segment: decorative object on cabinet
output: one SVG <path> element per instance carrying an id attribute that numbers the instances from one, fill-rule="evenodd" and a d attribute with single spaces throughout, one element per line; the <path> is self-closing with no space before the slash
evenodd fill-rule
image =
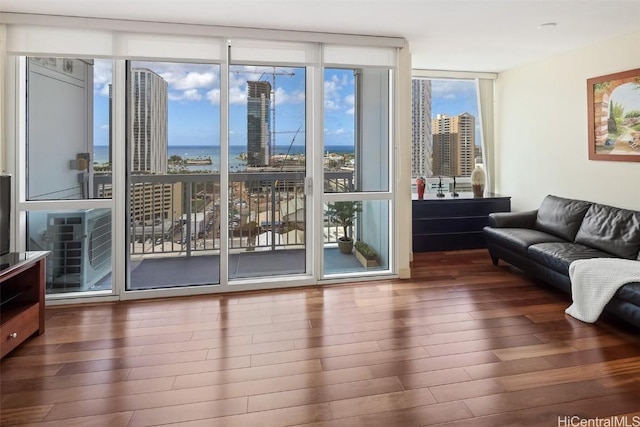
<path id="1" fill-rule="evenodd" d="M 440 176 L 439 178 L 437 194 L 437 197 L 444 197 L 444 194 L 442 190 L 442 177 Z"/>
<path id="2" fill-rule="evenodd" d="M 456 178 L 457 177 L 453 176 L 453 187 L 451 195 L 453 197 L 458 197 L 459 195 L 459 194 L 456 190 Z"/>
<path id="3" fill-rule="evenodd" d="M 426 185 L 425 179 L 422 177 L 417 177 L 416 180 L 418 199 L 422 200 L 424 198 L 424 194 Z"/>
<path id="4" fill-rule="evenodd" d="M 474 197 L 483 197 L 484 193 L 484 189 L 486 180 L 486 173 L 482 165 L 483 164 L 477 164 L 471 174 L 470 178 L 471 180 Z"/>

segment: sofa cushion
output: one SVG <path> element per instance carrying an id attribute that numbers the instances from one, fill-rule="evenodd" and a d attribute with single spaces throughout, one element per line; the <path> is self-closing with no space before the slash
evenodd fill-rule
<path id="1" fill-rule="evenodd" d="M 573 261 L 581 259 L 598 258 L 615 258 L 611 254 L 580 244 L 568 242 L 551 242 L 549 243 L 541 243 L 533 245 L 528 248 L 528 254 L 531 260 L 535 262 L 567 276 L 569 275 L 569 266 Z"/>
<path id="2" fill-rule="evenodd" d="M 587 245 L 626 259 L 637 259 L 640 248 L 640 212 L 623 209 L 600 204 L 592 204 L 585 216 L 575 238 L 576 243 Z"/>
<path id="3" fill-rule="evenodd" d="M 527 255 L 527 248 L 531 245 L 543 242 L 563 242 L 564 240 L 560 238 L 541 231 L 523 228 L 498 228 L 484 227 L 484 235 L 488 242 L 493 241 L 504 247 L 523 255 Z"/>
<path id="4" fill-rule="evenodd" d="M 568 199 L 548 194 L 542 202 L 538 210 L 535 225 L 536 229 L 562 238 L 567 241 L 573 242 L 583 219 L 591 203 L 579 200 Z"/>
<path id="5" fill-rule="evenodd" d="M 631 303 L 640 307 L 640 283 L 635 282 L 626 285 L 618 289 L 615 295 L 616 297 Z"/>

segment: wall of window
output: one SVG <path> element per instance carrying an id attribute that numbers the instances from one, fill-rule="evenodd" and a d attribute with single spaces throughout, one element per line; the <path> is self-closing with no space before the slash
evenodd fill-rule
<path id="1" fill-rule="evenodd" d="M 492 86 L 494 75 L 489 74 L 475 75 L 468 73 L 448 73 L 444 75 L 434 72 L 414 70 L 412 81 L 412 116 L 411 162 L 412 189 L 415 193 L 415 180 L 418 176 L 426 179 L 426 192 L 436 192 L 441 189 L 446 192 L 453 192 L 454 183 L 457 192 L 471 192 L 470 174 L 477 165 L 481 165 L 488 171 L 491 160 L 487 150 L 492 144 L 493 115 Z"/>
<path id="2" fill-rule="evenodd" d="M 314 206 L 305 212 L 307 224 L 323 223 L 324 177 L 323 166 L 326 136 L 323 127 L 325 68 L 348 70 L 354 79 L 354 95 L 346 100 L 363 107 L 352 115 L 354 176 L 350 189 L 359 195 L 348 197 L 363 203 L 359 229 L 375 229 L 370 241 L 377 246 L 385 273 L 396 273 L 398 266 L 408 270 L 408 247 L 394 244 L 393 236 L 400 227 L 391 220 L 396 214 L 395 188 L 403 179 L 393 165 L 395 142 L 403 131 L 393 120 L 404 115 L 401 109 L 395 110 L 400 82 L 391 76 L 398 68 L 399 49 L 405 48 L 404 40 L 378 37 L 354 37 L 308 33 L 204 27 L 82 19 L 70 20 L 43 19 L 36 16 L 7 14 L 2 17 L 6 36 L 1 57 L 8 73 L 4 77 L 16 93 L 3 94 L 7 108 L 3 116 L 11 146 L 7 148 L 7 169 L 16 176 L 16 250 L 32 249 L 48 243 L 51 234 L 45 229 L 61 214 L 68 218 L 80 216 L 78 212 L 99 212 L 112 227 L 108 238 L 111 243 L 109 279 L 100 283 L 112 296 L 123 295 L 128 272 L 120 252 L 131 240 L 126 198 L 134 179 L 127 179 L 127 170 L 135 159 L 148 168 L 166 163 L 163 157 L 133 155 L 125 143 L 130 128 L 126 114 L 127 60 L 140 64 L 177 62 L 219 67 L 219 90 L 210 94 L 218 99 L 221 119 L 217 130 L 220 140 L 220 179 L 213 184 L 224 200 L 230 198 L 231 171 L 226 168 L 230 160 L 229 142 L 234 132 L 229 127 L 229 107 L 235 95 L 229 82 L 233 75 L 232 64 L 271 65 L 275 62 L 281 67 L 306 66 L 305 125 L 300 129 L 299 142 L 307 145 L 305 193 Z M 164 201 L 168 194 L 183 196 L 163 178 L 152 192 L 152 200 L 161 199 L 163 209 L 176 210 Z M 231 206 L 223 202 L 218 217 L 231 219 L 214 224 L 215 234 L 222 236 L 232 231 Z M 322 228 L 311 226 L 306 242 L 317 250 L 322 247 Z M 310 252 L 306 259 L 314 278 L 322 278 L 322 266 Z M 222 261 L 220 280 L 223 289 L 229 277 L 229 265 Z M 73 104 L 72 109 L 56 111 L 55 101 Z M 219 243 L 221 255 L 229 255 L 229 243 Z M 147 243 L 146 227 L 140 244 L 156 245 L 156 238 Z M 55 169 L 56 179 L 47 180 L 47 167 Z M 56 84 L 41 84 L 55 75 L 59 77 Z M 407 71 L 408 54 L 404 51 L 402 63 Z M 156 220 L 142 226 L 157 227 Z M 272 132 L 284 132 L 280 126 Z"/>

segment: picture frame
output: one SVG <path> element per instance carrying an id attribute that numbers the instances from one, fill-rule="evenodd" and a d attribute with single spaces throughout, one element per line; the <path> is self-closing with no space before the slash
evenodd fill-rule
<path id="1" fill-rule="evenodd" d="M 589 160 L 596 160 L 640 162 L 640 68 L 587 79 L 588 132 L 589 140 Z"/>

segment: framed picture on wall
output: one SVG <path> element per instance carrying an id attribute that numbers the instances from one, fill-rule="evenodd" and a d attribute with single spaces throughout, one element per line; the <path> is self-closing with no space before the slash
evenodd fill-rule
<path id="1" fill-rule="evenodd" d="M 640 69 L 626 71 L 587 79 L 589 155 L 589 160 L 632 161 L 640 161 Z"/>

